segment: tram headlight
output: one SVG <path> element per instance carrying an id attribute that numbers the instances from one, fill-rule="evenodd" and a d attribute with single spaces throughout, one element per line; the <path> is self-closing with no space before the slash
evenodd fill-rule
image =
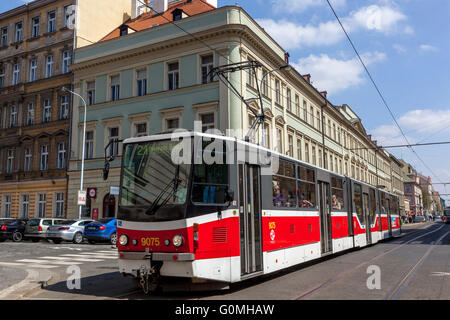
<path id="1" fill-rule="evenodd" d="M 120 236 L 119 241 L 120 245 L 125 246 L 128 244 L 128 237 L 124 234 Z"/>
<path id="2" fill-rule="evenodd" d="M 172 242 L 175 247 L 181 247 L 184 241 L 183 237 L 181 235 L 177 235 L 173 238 Z"/>

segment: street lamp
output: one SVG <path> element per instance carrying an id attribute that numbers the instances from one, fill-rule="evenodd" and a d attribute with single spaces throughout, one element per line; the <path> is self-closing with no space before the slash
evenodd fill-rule
<path id="1" fill-rule="evenodd" d="M 66 91 L 72 93 L 72 94 L 77 96 L 83 101 L 84 105 L 84 117 L 83 134 L 83 138 L 82 157 L 81 173 L 80 186 L 80 191 L 83 191 L 84 170 L 85 150 L 86 129 L 86 127 L 87 105 L 83 97 L 80 95 L 64 87 L 62 87 L 62 91 Z M 81 219 L 81 215 L 82 207 L 80 204 L 79 209 L 79 219 Z"/>
<path id="2" fill-rule="evenodd" d="M 259 96 L 261 107 L 262 130 L 262 146 L 265 147 L 266 147 L 265 135 L 264 120 L 264 109 L 262 95 L 261 91 L 264 85 L 264 78 L 273 72 L 281 70 L 288 70 L 288 71 L 292 69 L 292 67 L 288 64 L 289 65 L 285 65 L 267 72 L 264 74 L 261 80 L 261 84 L 260 89 Z"/>

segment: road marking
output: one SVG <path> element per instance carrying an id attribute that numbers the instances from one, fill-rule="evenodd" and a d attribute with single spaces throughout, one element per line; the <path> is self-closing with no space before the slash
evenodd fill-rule
<path id="1" fill-rule="evenodd" d="M 450 276 L 450 273 L 448 272 L 434 272 L 430 275 L 433 276 Z"/>
<path id="2" fill-rule="evenodd" d="M 387 300 L 391 300 L 396 294 L 404 285 L 406 280 L 408 280 L 409 277 L 415 273 L 418 268 L 422 263 L 428 256 L 434 248 L 436 244 L 439 244 L 443 238 L 445 238 L 450 232 L 449 230 L 434 243 L 432 245 L 427 251 L 419 260 L 407 274 L 400 282 L 397 286 L 387 298 Z"/>
<path id="3" fill-rule="evenodd" d="M 58 260 L 61 260 L 66 261 L 69 259 L 64 257 L 58 257 L 46 256 L 44 257 L 39 257 L 42 259 Z"/>
<path id="4" fill-rule="evenodd" d="M 92 259 L 90 258 L 107 259 L 117 259 L 117 257 L 106 256 L 98 255 L 84 255 L 68 254 L 64 254 L 66 255 L 61 255 L 65 257 L 83 258 Z"/>
<path id="5" fill-rule="evenodd" d="M 89 255 L 94 255 L 109 256 L 113 256 L 119 254 L 116 252 L 114 253 L 108 253 L 110 254 L 104 253 L 84 253 L 82 254 Z"/>
<path id="6" fill-rule="evenodd" d="M 22 263 L 16 263 L 4 262 L 0 262 L 0 266 L 23 266 L 26 264 Z"/>
<path id="7" fill-rule="evenodd" d="M 38 264 L 42 263 L 43 264 L 51 262 L 47 260 L 30 259 L 23 259 L 21 260 L 17 260 L 15 261 L 20 262 L 29 263 Z"/>
<path id="8" fill-rule="evenodd" d="M 27 267 L 32 268 L 40 268 L 47 269 L 54 268 L 58 268 L 58 266 L 52 265 L 36 264 L 30 264 L 32 265 L 28 265 Z"/>
<path id="9" fill-rule="evenodd" d="M 52 264 L 63 265 L 78 265 L 83 264 L 82 262 L 66 261 L 47 261 Z"/>

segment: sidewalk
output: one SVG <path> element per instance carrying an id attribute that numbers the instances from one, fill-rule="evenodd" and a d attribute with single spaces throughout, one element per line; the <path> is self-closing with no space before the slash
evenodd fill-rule
<path id="1" fill-rule="evenodd" d="M 46 270 L 39 270 L 31 269 L 25 270 L 16 268 L 16 269 L 0 267 L 0 300 L 15 300 L 20 299 L 34 291 L 39 289 L 52 278 L 52 273 Z"/>

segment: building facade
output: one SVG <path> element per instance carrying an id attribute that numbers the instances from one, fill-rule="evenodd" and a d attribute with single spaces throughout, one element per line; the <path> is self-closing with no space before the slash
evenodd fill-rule
<path id="1" fill-rule="evenodd" d="M 402 160 L 399 160 L 403 163 L 402 172 L 404 184 L 404 192 L 405 198 L 409 199 L 410 211 L 411 216 L 423 216 L 423 211 L 422 190 L 420 184 L 420 179 L 418 175 L 416 170 L 409 164 Z"/>
<path id="2" fill-rule="evenodd" d="M 167 132 L 179 128 L 194 130 L 194 121 L 200 121 L 202 130 L 215 128 L 224 132 L 232 128 L 232 135 L 243 140 L 254 120 L 254 115 L 231 90 L 228 85 L 207 74 L 213 67 L 252 60 L 260 62 L 263 66 L 257 70 L 256 76 L 245 70 L 231 73 L 228 78 L 255 111 L 259 111 L 257 85 L 266 74 L 261 85 L 265 117 L 265 130 L 257 132 L 252 140 L 260 144 L 264 133 L 267 147 L 303 161 L 391 191 L 391 171 L 389 154 L 379 149 L 366 132 L 359 117 L 346 105 L 338 107 L 327 101 L 326 92 L 320 92 L 312 86 L 310 75 L 302 75 L 295 70 L 274 70 L 288 63 L 288 55 L 242 8 L 235 6 L 216 8 L 217 1 L 156 1 L 152 3 L 165 9 L 161 16 L 148 12 L 119 26 L 98 43 L 76 50 L 73 68 L 75 90 L 88 101 L 85 166 L 85 188 L 96 189 L 95 198 L 89 199 L 82 215 L 94 217 L 107 217 L 117 214 L 118 196 L 110 193 L 110 187 L 119 186 L 121 146 L 113 144 L 105 151 L 108 155 L 117 154 L 107 181 L 102 180 L 105 150 L 108 143 L 116 139 Z M 78 191 L 81 166 L 83 117 L 84 107 L 80 100 L 75 98 L 73 115 L 69 172 L 69 218 L 77 215 L 76 189 Z M 176 21 L 179 28 L 170 23 Z"/>
<path id="3" fill-rule="evenodd" d="M 107 33 L 102 28 L 115 26 L 123 21 L 125 13 L 131 14 L 131 2 L 123 0 L 115 1 L 116 7 L 105 13 L 100 9 L 109 3 L 103 0 L 98 1 L 78 0 L 38 0 L 0 14 L 0 205 L 2 217 L 62 217 L 66 216 L 67 200 L 67 169 L 70 144 L 69 138 L 71 109 L 71 96 L 61 88 L 72 88 L 72 76 L 71 69 L 73 49 L 98 40 Z"/>

